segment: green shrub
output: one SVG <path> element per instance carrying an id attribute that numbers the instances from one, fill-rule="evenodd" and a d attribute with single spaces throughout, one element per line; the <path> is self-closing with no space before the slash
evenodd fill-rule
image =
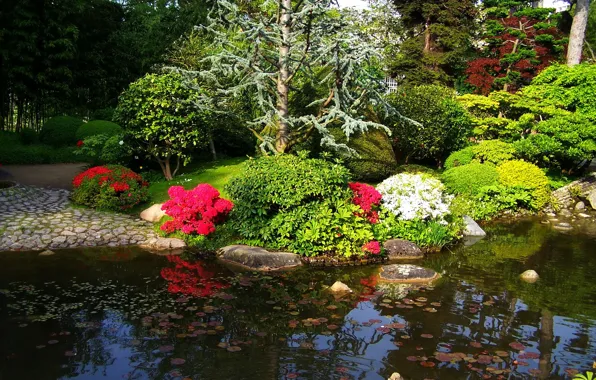
<path id="1" fill-rule="evenodd" d="M 444 165 L 445 169 L 450 169 L 455 167 L 460 166 L 466 165 L 472 162 L 474 158 L 474 148 L 475 147 L 471 146 L 454 152 L 450 154 L 446 160 Z"/>
<path id="2" fill-rule="evenodd" d="M 479 161 L 482 163 L 490 163 L 496 165 L 502 162 L 514 159 L 517 151 L 513 145 L 499 140 L 485 140 L 474 146 L 472 148 L 474 155 L 474 159 Z"/>
<path id="3" fill-rule="evenodd" d="M 451 205 L 451 210 L 454 215 L 461 216 L 467 215 L 476 220 L 487 220 L 495 216 L 505 210 L 517 210 L 521 208 L 529 209 L 533 198 L 531 194 L 531 190 L 521 187 L 508 187 L 501 185 L 495 185 L 482 188 L 477 195 L 461 194 L 455 197 Z"/>
<path id="4" fill-rule="evenodd" d="M 14 145 L 19 145 L 21 144 L 20 137 L 17 133 L 13 132 L 5 131 L 0 131 L 0 143 L 3 149 L 8 148 L 9 148 Z"/>
<path id="5" fill-rule="evenodd" d="M 362 252 L 361 247 L 374 239 L 371 224 L 364 218 L 357 215 L 360 209 L 351 203 L 352 192 L 348 189 L 349 171 L 341 165 L 318 159 L 308 159 L 304 153 L 297 156 L 287 154 L 278 156 L 264 157 L 247 161 L 240 175 L 232 179 L 226 187 L 226 191 L 231 197 L 235 205 L 230 221 L 246 243 L 274 249 L 286 249 L 303 255 L 312 256 L 324 253 L 332 253 L 348 256 Z"/>
<path id="6" fill-rule="evenodd" d="M 514 145 L 520 156 L 545 167 L 554 167 L 568 170 L 573 168 L 584 160 L 592 160 L 596 155 L 596 123 L 583 116 L 575 114 L 574 115 L 558 116 L 538 123 L 535 128 L 536 133 L 514 143 Z"/>
<path id="7" fill-rule="evenodd" d="M 531 191 L 532 199 L 529 204 L 532 209 L 537 210 L 541 209 L 548 203 L 550 196 L 549 180 L 542 170 L 535 165 L 521 160 L 505 161 L 496 167 L 499 177 L 499 182 L 503 185 L 509 187 L 515 187 L 527 189 Z"/>
<path id="8" fill-rule="evenodd" d="M 76 133 L 79 127 L 83 124 L 83 120 L 68 116 L 56 116 L 46 121 L 42 128 L 39 138 L 42 143 L 48 144 L 54 146 L 58 146 L 75 145 L 77 140 Z"/>
<path id="9" fill-rule="evenodd" d="M 20 142 L 24 145 L 31 145 L 39 142 L 39 138 L 38 134 L 34 129 L 30 128 L 24 128 L 19 132 Z"/>
<path id="10" fill-rule="evenodd" d="M 102 210 L 112 210 L 116 211 L 128 209 L 148 199 L 148 183 L 144 181 L 142 177 L 131 170 L 122 166 L 116 165 L 110 165 L 106 166 L 99 166 L 93 167 L 77 175 L 73 180 L 73 186 L 72 199 L 74 203 L 91 207 Z"/>
<path id="11" fill-rule="evenodd" d="M 109 121 L 101 120 L 94 120 L 83 124 L 77 129 L 76 136 L 77 140 L 82 140 L 88 137 L 103 134 L 101 135 L 112 136 L 117 135 L 122 133 L 122 128 L 117 124 Z"/>
<path id="12" fill-rule="evenodd" d="M 400 165 L 395 172 L 398 174 L 400 173 L 419 174 L 427 174 L 434 177 L 439 177 L 440 175 L 438 171 L 434 169 L 425 166 L 414 164 L 407 164 L 403 165 Z"/>
<path id="13" fill-rule="evenodd" d="M 75 155 L 72 147 L 53 147 L 45 145 L 22 145 L 18 144 L 7 146 L 0 149 L 0 164 L 41 164 L 64 163 L 68 163 L 85 162 L 87 158 Z"/>
<path id="14" fill-rule="evenodd" d="M 359 157 L 346 158 L 345 163 L 356 180 L 367 182 L 377 182 L 393 174 L 396 168 L 397 164 L 391 143 L 385 131 L 376 129 L 357 136 L 351 137 L 347 145 L 358 153 Z M 339 138 L 337 142 L 344 142 L 346 136 Z"/>
<path id="15" fill-rule="evenodd" d="M 420 159 L 433 159 L 440 166 L 450 152 L 463 148 L 467 143 L 472 131 L 472 125 L 469 114 L 455 99 L 455 93 L 451 89 L 436 85 L 424 85 L 405 90 L 400 90 L 389 96 L 389 102 L 402 114 L 422 124 L 418 126 L 402 119 L 393 120 L 391 126 L 393 133 L 395 148 L 407 158 Z"/>
<path id="16" fill-rule="evenodd" d="M 499 176 L 496 169 L 493 165 L 477 163 L 474 162 L 470 164 L 461 166 L 457 166 L 444 172 L 442 176 L 442 179 L 445 185 L 450 192 L 458 194 L 468 194 L 473 195 L 479 193 L 480 189 L 486 186 L 490 186 L 496 184 Z"/>
<path id="17" fill-rule="evenodd" d="M 105 143 L 101 151 L 100 157 L 102 162 L 112 164 L 123 164 L 129 161 L 131 157 L 131 153 L 123 141 L 124 137 L 123 135 L 114 135 L 109 138 Z"/>
<path id="18" fill-rule="evenodd" d="M 102 108 L 104 109 L 99 109 L 92 112 L 90 116 L 90 120 L 99 120 L 114 121 L 114 117 L 115 109 L 113 108 Z"/>

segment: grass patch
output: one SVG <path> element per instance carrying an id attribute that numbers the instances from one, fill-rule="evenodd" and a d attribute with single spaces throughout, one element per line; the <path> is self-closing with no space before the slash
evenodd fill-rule
<path id="1" fill-rule="evenodd" d="M 224 189 L 225 185 L 236 175 L 241 171 L 246 157 L 238 158 L 223 159 L 206 163 L 201 163 L 190 165 L 179 175 L 171 181 L 162 181 L 151 183 L 149 189 L 149 199 L 148 204 L 162 203 L 169 199 L 167 192 L 170 187 L 179 185 L 187 189 L 191 189 L 202 183 L 208 183 L 220 191 L 222 197 L 226 198 L 228 197 Z"/>

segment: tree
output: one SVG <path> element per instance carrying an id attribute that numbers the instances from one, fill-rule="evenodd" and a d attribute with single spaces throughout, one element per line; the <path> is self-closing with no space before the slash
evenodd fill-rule
<path id="1" fill-rule="evenodd" d="M 218 96 L 230 103 L 248 93 L 252 95 L 257 109 L 257 115 L 247 125 L 259 141 L 263 152 L 283 153 L 291 151 L 296 145 L 307 140 L 317 131 L 322 137 L 321 144 L 325 146 L 348 149 L 347 145 L 337 143 L 328 128 L 338 125 L 347 136 L 373 128 L 386 128 L 377 122 L 366 120 L 362 115 L 374 105 L 380 110 L 388 112 L 390 108 L 382 97 L 382 73 L 374 70 L 374 64 L 380 60 L 380 56 L 374 48 L 362 43 L 362 39 L 351 29 L 341 13 L 331 10 L 328 2 L 311 0 L 296 1 L 288 0 L 275 1 L 265 0 L 250 12 L 242 12 L 237 5 L 224 0 L 216 2 L 210 23 L 204 30 L 213 40 L 212 49 L 218 53 L 205 58 L 210 67 L 199 71 L 181 70 L 189 78 L 198 78 L 200 82 L 216 90 Z M 311 111 L 307 113 L 297 112 L 290 107 L 291 100 L 298 91 L 295 86 L 304 82 L 316 83 L 317 88 L 324 90 L 324 95 L 315 97 L 306 108 Z"/>
<path id="2" fill-rule="evenodd" d="M 562 32 L 558 29 L 555 9 L 526 7 L 521 1 L 511 1 L 493 0 L 484 2 L 485 10 L 488 16 L 485 25 L 484 48 L 480 57 L 469 62 L 466 71 L 468 77 L 466 82 L 475 87 L 477 92 L 485 94 L 493 90 L 501 90 L 513 92 L 527 84 L 542 70 L 560 58 L 565 46 L 565 40 Z"/>
<path id="3" fill-rule="evenodd" d="M 465 67 L 465 59 L 472 51 L 472 41 L 476 27 L 477 9 L 474 0 L 393 0 L 393 5 L 399 14 L 403 30 L 403 40 L 395 58 L 388 63 L 391 74 L 406 84 L 418 85 L 423 84 L 436 84 L 453 85 L 456 77 L 462 73 Z"/>
<path id="4" fill-rule="evenodd" d="M 578 64 L 581 62 L 582 55 L 588 20 L 590 4 L 590 0 L 576 0 L 575 11 L 569 39 L 569 45 L 567 55 L 567 64 L 571 66 Z"/>
<path id="5" fill-rule="evenodd" d="M 118 106 L 115 113 L 115 117 L 123 127 L 126 135 L 137 147 L 139 151 L 156 160 L 160 166 L 166 179 L 171 180 L 179 170 L 181 161 L 185 166 L 190 160 L 190 150 L 198 147 L 205 146 L 207 142 L 204 127 L 209 114 L 196 112 L 193 102 L 197 94 L 184 85 L 182 77 L 174 72 L 166 74 L 149 74 L 131 84 L 129 88 L 120 96 Z M 176 167 L 172 170 L 171 159 L 176 158 Z"/>

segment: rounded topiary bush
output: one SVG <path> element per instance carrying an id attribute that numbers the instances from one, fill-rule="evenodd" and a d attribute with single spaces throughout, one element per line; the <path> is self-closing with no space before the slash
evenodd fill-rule
<path id="1" fill-rule="evenodd" d="M 499 140 L 486 140 L 481 142 L 477 145 L 473 146 L 474 159 L 484 163 L 498 164 L 502 162 L 514 159 L 517 151 L 513 145 Z"/>
<path id="2" fill-rule="evenodd" d="M 243 239 L 244 243 L 274 249 L 285 249 L 307 256 L 313 256 L 326 253 L 348 256 L 355 254 L 364 254 L 363 247 L 374 239 L 371 223 L 362 213 L 363 209 L 352 203 L 353 194 L 348 185 L 351 173 L 342 165 L 319 159 L 307 158 L 303 153 L 298 156 L 285 154 L 283 155 L 263 157 L 247 161 L 242 172 L 225 187 L 235 206 L 230 221 Z"/>
<path id="3" fill-rule="evenodd" d="M 19 132 L 20 142 L 24 145 L 31 145 L 36 143 L 39 141 L 39 137 L 37 132 L 34 129 L 30 128 L 24 128 Z"/>
<path id="4" fill-rule="evenodd" d="M 109 136 L 117 135 L 122 133 L 122 128 L 117 124 L 109 121 L 101 120 L 94 120 L 83 124 L 79 126 L 78 130 L 76 132 L 76 139 L 82 140 L 87 137 L 101 134 Z"/>
<path id="5" fill-rule="evenodd" d="M 445 185 L 450 192 L 458 194 L 468 194 L 473 195 L 478 194 L 481 188 L 493 185 L 497 183 L 499 175 L 496 169 L 493 165 L 474 162 L 466 165 L 454 167 L 444 172 L 442 176 L 442 179 Z"/>
<path id="6" fill-rule="evenodd" d="M 542 208 L 548 203 L 550 196 L 549 180 L 542 170 L 535 165 L 521 160 L 505 161 L 496 167 L 499 177 L 498 177 L 501 184 L 508 187 L 516 187 L 525 188 L 531 191 L 532 199 L 530 203 L 530 207 L 537 210 Z"/>
<path id="7" fill-rule="evenodd" d="M 353 175 L 354 179 L 366 182 L 373 182 L 381 180 L 394 173 L 397 165 L 395 155 L 390 141 L 386 133 L 382 130 L 377 129 L 350 138 L 350 140 L 347 145 L 358 153 L 359 156 L 346 159 L 346 165 Z"/>
<path id="8" fill-rule="evenodd" d="M 473 161 L 475 155 L 474 150 L 475 146 L 471 146 L 454 152 L 449 155 L 445 162 L 445 169 L 450 169 L 452 168 L 469 164 Z"/>
<path id="9" fill-rule="evenodd" d="M 77 141 L 76 134 L 79 127 L 84 123 L 83 120 L 74 117 L 66 116 L 57 116 L 47 120 L 43 126 L 39 137 L 41 142 L 54 146 L 74 145 Z"/>
<path id="10" fill-rule="evenodd" d="M 125 167 L 117 165 L 106 165 L 93 167 L 77 175 L 73 180 L 73 187 L 72 198 L 75 203 L 103 210 L 126 210 L 148 199 L 148 183 L 144 181 L 140 175 Z"/>

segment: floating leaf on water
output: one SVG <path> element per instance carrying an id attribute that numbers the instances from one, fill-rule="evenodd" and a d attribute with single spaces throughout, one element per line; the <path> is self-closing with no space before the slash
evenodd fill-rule
<path id="1" fill-rule="evenodd" d="M 515 360 L 515 364 L 517 364 L 519 366 L 528 366 L 529 364 L 528 362 L 520 360 L 516 361 Z"/>
<path id="2" fill-rule="evenodd" d="M 332 311 L 337 309 L 338 307 L 335 305 L 330 305 L 326 307 L 328 310 L 332 310 Z"/>
<path id="3" fill-rule="evenodd" d="M 436 307 L 440 307 L 443 305 L 439 302 L 431 302 L 430 305 Z"/>
<path id="4" fill-rule="evenodd" d="M 423 297 L 419 297 L 415 299 L 415 301 L 422 302 L 427 302 L 427 298 Z"/>
<path id="5" fill-rule="evenodd" d="M 255 335 L 262 337 L 267 336 L 267 333 L 265 332 L 256 332 Z"/>
<path id="6" fill-rule="evenodd" d="M 414 361 L 418 361 L 418 357 L 416 356 L 408 356 L 407 355 L 406 360 L 414 362 Z"/>
<path id="7" fill-rule="evenodd" d="M 435 367 L 436 364 L 434 362 L 426 361 L 422 361 L 421 363 L 420 361 L 420 365 L 424 367 L 430 368 Z"/>
<path id="8" fill-rule="evenodd" d="M 434 337 L 432 334 L 421 334 L 420 336 L 423 338 L 430 339 Z"/>
<path id="9" fill-rule="evenodd" d="M 49 340 L 47 343 L 51 345 L 53 345 L 59 343 L 59 341 L 57 340 Z"/>
<path id="10" fill-rule="evenodd" d="M 159 351 L 163 353 L 165 353 L 170 352 L 174 350 L 174 346 L 170 345 L 165 345 L 160 347 L 159 346 Z"/>
<path id="11" fill-rule="evenodd" d="M 510 347 L 516 350 L 521 351 L 525 349 L 525 346 L 522 344 L 518 342 L 513 342 L 509 344 Z"/>
<path id="12" fill-rule="evenodd" d="M 503 357 L 509 357 L 509 352 L 505 351 L 497 351 L 494 353 L 498 356 Z"/>
<path id="13" fill-rule="evenodd" d="M 299 374 L 297 373 L 289 373 L 284 376 L 288 379 L 295 379 L 299 377 Z"/>
<path id="14" fill-rule="evenodd" d="M 424 347 L 420 346 L 416 346 L 415 348 L 417 351 L 421 351 L 424 350 Z"/>
<path id="15" fill-rule="evenodd" d="M 217 344 L 217 347 L 221 348 L 225 348 L 224 349 L 228 347 L 229 346 L 228 343 L 224 342 L 221 342 Z"/>
<path id="16" fill-rule="evenodd" d="M 72 357 L 76 355 L 77 354 L 73 351 L 65 351 L 65 354 L 63 354 L 67 357 Z"/>
<path id="17" fill-rule="evenodd" d="M 171 364 L 174 365 L 181 365 L 185 364 L 186 360 L 182 358 L 172 358 L 170 361 Z"/>
<path id="18" fill-rule="evenodd" d="M 314 349 L 314 344 L 310 342 L 301 342 L 299 347 L 303 349 Z"/>
<path id="19" fill-rule="evenodd" d="M 318 317 L 318 321 L 321 323 L 327 323 L 328 321 L 328 319 L 323 317 L 319 318 Z"/>
<path id="20" fill-rule="evenodd" d="M 225 329 L 225 327 L 220 325 L 221 326 L 216 326 L 215 329 L 217 331 L 224 331 Z"/>
<path id="21" fill-rule="evenodd" d="M 492 356 L 486 355 L 479 355 L 477 359 L 477 362 L 481 364 L 491 364 L 493 359 Z"/>
<path id="22" fill-rule="evenodd" d="M 46 347 L 46 345 L 37 345 L 36 348 L 38 349 L 42 349 Z"/>
<path id="23" fill-rule="evenodd" d="M 531 352 L 525 352 L 521 354 L 520 354 L 518 358 L 521 359 L 539 359 L 540 355 L 539 353 Z"/>
<path id="24" fill-rule="evenodd" d="M 227 351 L 232 352 L 236 352 L 241 351 L 241 348 L 238 346 L 231 346 L 227 348 Z"/>
<path id="25" fill-rule="evenodd" d="M 207 330 L 207 335 L 216 335 L 217 333 L 217 331 L 215 330 Z"/>
<path id="26" fill-rule="evenodd" d="M 327 329 L 331 330 L 335 330 L 339 328 L 339 326 L 334 324 L 329 324 L 325 327 L 327 327 Z"/>
<path id="27" fill-rule="evenodd" d="M 482 348 L 482 344 L 478 342 L 474 341 L 473 341 L 468 344 L 472 347 L 477 348 Z"/>
<path id="28" fill-rule="evenodd" d="M 348 368 L 339 366 L 337 367 L 336 367 L 335 371 L 341 373 L 347 373 L 349 371 Z"/>
<path id="29" fill-rule="evenodd" d="M 404 339 L 410 339 L 411 337 L 407 335 L 402 335 L 401 338 Z"/>

